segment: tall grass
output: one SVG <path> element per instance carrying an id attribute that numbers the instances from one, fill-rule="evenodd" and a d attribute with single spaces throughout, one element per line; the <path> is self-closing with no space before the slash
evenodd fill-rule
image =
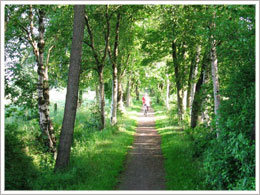
<path id="1" fill-rule="evenodd" d="M 165 108 L 166 107 L 158 106 L 154 106 L 156 118 L 156 128 L 161 136 L 162 141 L 161 146 L 162 150 L 165 160 L 164 164 L 166 173 L 166 185 L 168 190 L 203 190 L 202 181 L 202 174 L 200 170 L 200 162 L 195 160 L 192 156 L 193 154 L 192 141 L 189 136 L 185 133 L 183 129 L 183 125 L 178 123 L 178 117 L 176 116 L 170 117 Z"/>
<path id="2" fill-rule="evenodd" d="M 113 190 L 117 184 L 120 172 L 123 171 L 124 163 L 129 147 L 132 143 L 136 125 L 136 117 L 140 107 L 128 108 L 125 113 L 118 116 L 118 126 L 110 126 L 108 120 L 106 127 L 103 131 L 99 131 L 95 125 L 95 117 L 90 103 L 80 106 L 77 111 L 77 115 L 75 124 L 73 144 L 71 150 L 70 164 L 66 171 L 57 173 L 53 172 L 55 162 L 51 156 L 43 149 L 39 139 L 40 135 L 39 125 L 37 119 L 29 121 L 24 121 L 17 118 L 7 119 L 5 126 L 6 141 L 5 150 L 5 163 L 12 166 L 6 166 L 5 173 L 5 185 L 7 190 L 100 190 Z M 58 112 L 54 113 L 52 107 L 50 108 L 52 121 L 54 125 L 56 136 L 58 137 L 60 132 L 63 116 L 62 101 L 58 107 Z"/>

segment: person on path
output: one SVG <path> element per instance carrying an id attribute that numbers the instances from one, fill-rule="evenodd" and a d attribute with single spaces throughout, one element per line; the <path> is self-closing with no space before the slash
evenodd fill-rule
<path id="1" fill-rule="evenodd" d="M 150 105 L 150 98 L 146 93 L 145 96 L 143 96 L 142 100 L 144 108 L 146 105 L 147 109 L 148 112 Z"/>

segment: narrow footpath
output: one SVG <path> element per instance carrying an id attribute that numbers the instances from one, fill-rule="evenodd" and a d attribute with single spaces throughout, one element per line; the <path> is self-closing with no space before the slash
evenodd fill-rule
<path id="1" fill-rule="evenodd" d="M 161 139 L 155 128 L 155 122 L 154 111 L 151 109 L 148 113 L 147 117 L 143 115 L 143 112 L 141 112 L 139 117 L 137 129 L 132 149 L 129 152 L 126 162 L 126 167 L 124 171 L 121 176 L 121 181 L 118 186 L 117 190 L 165 190 L 164 168 L 163 165 L 163 157 L 162 152 L 160 147 L 161 143 Z"/>

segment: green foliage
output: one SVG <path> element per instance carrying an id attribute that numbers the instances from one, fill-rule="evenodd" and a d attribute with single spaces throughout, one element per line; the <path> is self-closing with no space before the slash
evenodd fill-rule
<path id="1" fill-rule="evenodd" d="M 115 37 L 116 11 L 122 13 L 119 36 L 118 70 L 124 91 L 127 81 L 131 80 L 131 90 L 138 86 L 140 94 L 147 90 L 153 98 L 152 105 L 157 109 L 158 119 L 156 123 L 162 137 L 162 147 L 166 160 L 167 184 L 169 189 L 255 190 L 255 45 L 255 5 L 110 5 L 108 11 L 110 18 L 110 46 L 112 51 Z M 118 127 L 107 126 L 102 132 L 98 131 L 100 124 L 100 116 L 98 106 L 94 103 L 82 104 L 77 113 L 70 166 L 66 172 L 53 174 L 52 169 L 55 162 L 44 148 L 38 123 L 37 102 L 37 73 L 34 68 L 36 64 L 31 45 L 27 39 L 26 29 L 30 31 L 29 5 L 5 5 L 5 97 L 10 104 L 5 104 L 6 163 L 6 189 L 53 189 L 57 190 L 72 189 L 112 189 L 117 182 L 117 174 L 121 171 L 127 148 L 131 143 L 135 123 L 127 116 L 120 116 Z M 203 84 L 203 93 L 199 98 L 205 98 L 200 111 L 207 111 L 209 118 L 208 124 L 201 124 L 193 129 L 188 128 L 190 117 L 188 108 L 182 121 L 178 121 L 177 99 L 173 99 L 170 113 L 162 112 L 163 108 L 154 104 L 163 105 L 166 92 L 166 72 L 170 77 L 172 97 L 176 90 L 176 81 L 178 80 L 182 91 L 188 90 L 188 82 L 197 83 L 198 75 L 190 81 L 188 77 L 191 64 L 195 61 L 197 47 L 201 45 L 201 53 L 208 50 L 211 36 L 216 39 L 221 101 L 220 109 L 218 115 L 214 116 L 214 109 L 212 83 Z M 44 61 L 46 62 L 49 49 L 53 47 L 50 53 L 48 68 L 50 88 L 62 88 L 66 86 L 72 34 L 73 5 L 32 5 L 34 32 L 38 31 L 37 13 L 38 7 L 45 10 L 45 46 Z M 87 5 L 86 9 L 93 32 L 95 47 L 99 58 L 102 58 L 102 52 L 105 46 L 104 35 L 106 31 L 105 5 Z M 85 43 L 89 41 L 89 35 L 85 31 L 80 82 L 80 89 L 95 88 L 98 82 L 95 60 L 90 47 Z M 105 60 L 104 76 L 106 103 L 105 107 L 107 124 L 109 124 L 110 102 L 112 90 L 111 65 L 108 56 Z M 62 123 L 64 102 L 58 102 L 58 113 L 50 112 L 56 134 L 58 139 Z M 172 47 L 173 40 L 176 45 L 176 58 L 173 58 Z M 175 75 L 173 62 L 177 62 L 179 78 Z M 202 55 L 200 54 L 197 72 L 201 70 Z M 214 21 L 216 28 L 209 27 Z M 215 138 L 218 130 L 219 137 Z"/>
<path id="2" fill-rule="evenodd" d="M 241 71 L 233 73 L 231 78 L 229 87 L 227 89 L 226 94 L 229 98 L 227 100 L 223 101 L 219 112 L 220 117 L 219 120 L 219 138 L 212 140 L 208 149 L 205 154 L 205 158 L 204 165 L 208 174 L 206 183 L 216 189 L 228 189 L 251 190 L 255 190 L 255 140 L 254 136 L 255 132 L 255 93 L 254 74 L 254 70 L 247 65 L 246 66 L 241 67 Z"/>
<path id="3" fill-rule="evenodd" d="M 203 159 L 201 159 L 202 157 L 204 152 L 208 147 L 210 140 L 214 139 L 216 134 L 210 130 L 210 128 L 203 125 L 198 125 L 200 126 L 197 126 L 193 129 L 188 127 L 186 128 L 185 129 L 185 133 L 189 136 L 192 141 L 192 149 L 193 155 L 192 153 L 193 158 L 200 158 L 201 161 Z"/>
<path id="4" fill-rule="evenodd" d="M 5 172 L 6 184 L 6 189 L 13 190 L 105 190 L 109 190 L 114 189 L 118 182 L 118 177 L 123 168 L 127 152 L 133 141 L 133 136 L 135 131 L 136 121 L 132 118 L 137 116 L 137 109 L 140 110 L 140 107 L 131 109 L 129 107 L 126 113 L 118 118 L 118 125 L 114 127 L 108 125 L 103 131 L 99 131 L 95 123 L 95 113 L 96 105 L 88 102 L 87 106 L 83 105 L 78 109 L 74 132 L 74 139 L 71 152 L 70 164 L 66 172 L 54 173 L 53 170 L 55 161 L 52 156 L 45 152 L 39 139 L 41 133 L 39 127 L 37 120 L 24 121 L 18 120 L 20 118 L 8 118 L 5 129 L 6 153 L 5 159 L 6 167 Z M 53 121 L 55 129 L 55 134 L 58 134 L 62 123 L 64 103 L 59 102 L 58 107 L 58 111 L 55 115 L 52 111 L 50 116 L 55 117 Z"/>
<path id="5" fill-rule="evenodd" d="M 203 183 L 203 175 L 201 169 L 201 161 L 197 159 L 193 159 L 193 145 L 192 141 L 188 135 L 182 130 L 182 126 L 178 126 L 178 117 L 174 118 L 174 119 L 166 115 L 168 114 L 162 106 L 152 106 L 156 111 L 156 128 L 161 136 L 162 141 L 161 146 L 163 154 L 165 159 L 164 163 L 166 175 L 166 185 L 168 190 L 200 190 L 204 189 L 202 185 Z"/>
<path id="6" fill-rule="evenodd" d="M 20 139 L 23 135 L 23 132 L 17 132 L 18 127 L 18 123 L 14 123 L 12 124 L 7 124 L 5 127 L 5 190 L 31 190 L 33 187 L 33 182 L 37 175 L 37 170 L 35 166 L 32 161 L 32 157 L 28 156 L 26 152 L 26 144 Z"/>

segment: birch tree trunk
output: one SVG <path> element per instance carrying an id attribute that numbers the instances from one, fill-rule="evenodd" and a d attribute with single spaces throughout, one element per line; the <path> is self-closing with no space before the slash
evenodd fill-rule
<path id="1" fill-rule="evenodd" d="M 45 47 L 44 34 L 45 29 L 44 24 L 44 19 L 45 15 L 44 11 L 40 8 L 36 11 L 39 13 L 38 16 L 39 21 L 38 22 L 39 26 L 37 36 L 34 32 L 34 20 L 33 7 L 34 6 L 30 5 L 29 14 L 29 18 L 30 24 L 29 29 L 21 25 L 21 29 L 27 34 L 26 40 L 31 44 L 37 63 L 38 83 L 37 93 L 38 91 L 38 102 L 39 122 L 40 128 L 42 132 L 42 136 L 45 144 L 49 151 L 50 151 L 54 154 L 54 158 L 56 158 L 57 151 L 56 150 L 56 143 L 53 126 L 50 119 L 49 112 L 49 96 L 48 73 L 48 63 L 50 55 L 50 51 L 54 46 L 50 47 L 46 62 L 44 65 L 44 51 Z"/>
<path id="2" fill-rule="evenodd" d="M 39 117 L 39 121 L 40 127 L 43 133 L 43 137 L 47 136 L 47 140 L 45 137 L 44 140 L 45 144 L 54 155 L 55 159 L 57 154 L 56 147 L 56 142 L 54 133 L 54 129 L 50 118 L 49 111 L 49 95 L 48 74 L 48 69 L 47 65 L 48 64 L 44 65 L 44 46 L 45 48 L 44 33 L 45 30 L 44 25 L 44 18 L 45 12 L 44 14 L 43 10 L 39 9 L 39 37 L 37 45 L 34 39 L 32 43 L 34 49 L 34 53 L 36 57 L 37 61 L 38 71 L 37 69 L 38 77 L 38 103 Z M 33 37 L 33 23 L 32 6 L 30 6 L 30 13 L 31 23 L 30 27 L 31 31 L 31 37 Z"/>
<path id="3" fill-rule="evenodd" d="M 76 114 L 78 97 L 78 93 L 80 73 L 81 59 L 82 51 L 82 47 L 84 32 L 84 21 L 85 5 L 74 5 L 74 16 L 73 35 L 71 51 L 69 72 L 68 79 L 66 99 L 64 115 L 61 133 L 57 159 L 56 161 L 55 170 L 60 170 L 65 168 L 68 166 L 69 162 L 71 146 L 73 138 L 74 126 Z"/>

